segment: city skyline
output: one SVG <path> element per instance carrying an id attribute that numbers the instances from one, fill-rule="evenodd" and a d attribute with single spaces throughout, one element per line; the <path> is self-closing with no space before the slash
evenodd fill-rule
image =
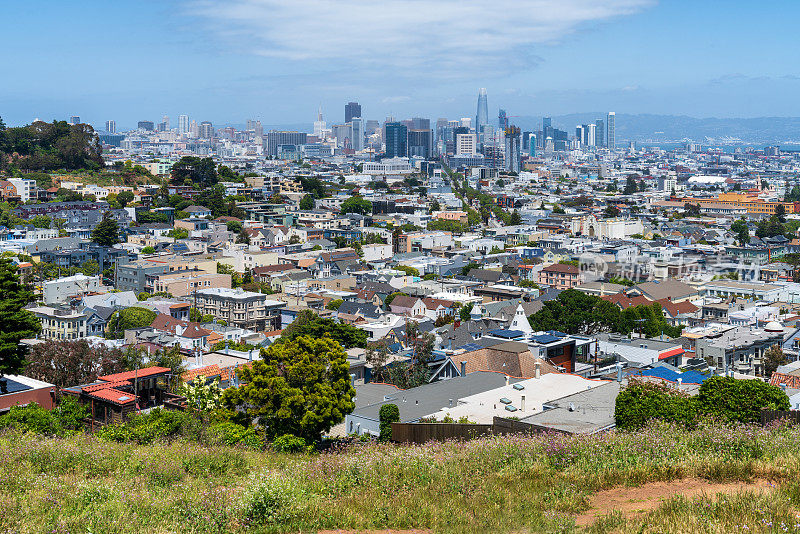
<path id="1" fill-rule="evenodd" d="M 613 109 L 620 113 L 646 113 L 714 117 L 800 116 L 800 106 L 794 97 L 800 85 L 800 76 L 790 69 L 792 45 L 790 22 L 800 7 L 785 1 L 757 6 L 737 1 L 725 3 L 725 8 L 680 0 L 671 3 L 642 0 L 508 2 L 490 7 L 470 1 L 453 11 L 450 0 L 439 2 L 417 0 L 418 10 L 403 9 L 403 2 L 390 0 L 378 10 L 352 1 L 335 3 L 310 0 L 283 5 L 272 0 L 185 1 L 165 6 L 154 1 L 113 3 L 80 2 L 86 9 L 44 1 L 6 7 L 7 15 L 0 24 L 7 47 L 28 37 L 27 28 L 40 28 L 36 39 L 16 49 L 8 68 L 16 74 L 0 90 L 0 114 L 8 124 L 24 124 L 38 117 L 48 121 L 76 115 L 97 126 L 114 119 L 118 128 L 133 127 L 137 121 L 184 114 L 221 125 L 256 118 L 267 124 L 311 123 L 320 104 L 327 119 L 337 121 L 344 102 L 361 102 L 366 117 L 381 119 L 390 116 L 466 117 L 475 115 L 475 90 L 487 87 L 490 118 L 500 107 L 515 115 L 540 116 Z M 364 31 L 338 32 L 335 26 L 344 21 Z M 421 37 L 411 38 L 404 26 L 416 21 Z M 99 28 L 116 28 L 110 39 L 100 39 Z M 60 39 L 65 24 L 72 30 L 69 40 Z M 746 44 L 736 36 L 747 32 Z M 48 9 L 30 9 L 36 3 Z"/>

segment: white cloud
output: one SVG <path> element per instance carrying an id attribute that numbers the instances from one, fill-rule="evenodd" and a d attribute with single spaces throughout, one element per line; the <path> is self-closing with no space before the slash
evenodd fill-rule
<path id="1" fill-rule="evenodd" d="M 332 62 L 344 68 L 379 68 L 386 74 L 403 76 L 421 74 L 451 77 L 506 73 L 536 63 L 538 59 L 531 51 L 534 46 L 558 42 L 589 24 L 636 13 L 655 4 L 655 0 L 282 0 L 188 0 L 187 12 L 202 19 L 206 27 L 231 45 L 253 54 L 296 62 Z"/>
<path id="2" fill-rule="evenodd" d="M 410 102 L 411 98 L 408 96 L 391 96 L 383 98 L 381 102 L 385 104 L 393 104 Z"/>

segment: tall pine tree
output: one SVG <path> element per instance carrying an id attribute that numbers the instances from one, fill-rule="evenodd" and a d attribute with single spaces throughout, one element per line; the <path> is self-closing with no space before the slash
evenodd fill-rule
<path id="1" fill-rule="evenodd" d="M 116 221 L 111 217 L 111 213 L 107 211 L 104 215 L 102 221 L 92 230 L 91 239 L 96 243 L 103 246 L 112 246 L 115 244 L 120 242 L 119 231 L 119 227 Z"/>
<path id="2" fill-rule="evenodd" d="M 41 324 L 35 316 L 23 307 L 33 300 L 33 294 L 24 287 L 20 282 L 16 266 L 9 259 L 3 258 L 0 262 L 0 291 L 3 297 L 0 301 L 0 356 L 0 377 L 4 374 L 18 374 L 23 367 L 26 350 L 19 342 L 23 339 L 33 337 L 41 331 Z"/>

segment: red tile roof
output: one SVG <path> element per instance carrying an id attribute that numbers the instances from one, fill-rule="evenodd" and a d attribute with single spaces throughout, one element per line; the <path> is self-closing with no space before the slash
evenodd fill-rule
<path id="1" fill-rule="evenodd" d="M 682 313 L 694 313 L 700 309 L 689 301 L 687 301 L 676 303 L 667 298 L 656 300 L 672 317 L 674 317 Z"/>
<path id="2" fill-rule="evenodd" d="M 800 376 L 793 375 L 773 372 L 769 384 L 776 386 L 780 386 L 785 384 L 788 388 L 795 389 L 800 389 Z"/>
<path id="3" fill-rule="evenodd" d="M 89 396 L 120 405 L 124 405 L 136 402 L 135 394 L 128 393 L 112 388 L 107 389 L 104 389 L 90 393 Z"/>
<path id="4" fill-rule="evenodd" d="M 99 380 L 103 380 L 107 382 L 117 382 L 134 380 L 136 378 L 144 378 L 155 375 L 170 372 L 170 368 L 155 366 L 144 368 L 135 371 L 129 371 L 98 377 Z"/>
<path id="5" fill-rule="evenodd" d="M 183 373 L 182 378 L 184 382 L 189 382 L 201 375 L 208 378 L 219 376 L 221 377 L 222 373 L 221 369 L 219 368 L 217 364 L 213 364 L 204 367 L 188 370 Z"/>
<path id="6" fill-rule="evenodd" d="M 623 293 L 618 293 L 612 295 L 602 296 L 601 299 L 606 300 L 615 304 L 623 310 L 633 306 L 645 305 L 649 305 L 654 302 L 641 295 L 637 295 L 632 297 L 629 297 Z"/>
<path id="7" fill-rule="evenodd" d="M 94 384 L 87 385 L 80 389 L 84 392 L 89 393 L 105 389 L 121 387 L 130 385 L 130 382 L 126 380 L 121 380 L 119 381 L 109 382 L 105 382 Z"/>

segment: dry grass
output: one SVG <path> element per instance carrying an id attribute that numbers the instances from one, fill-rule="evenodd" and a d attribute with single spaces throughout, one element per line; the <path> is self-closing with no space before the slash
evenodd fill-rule
<path id="1" fill-rule="evenodd" d="M 359 445 L 325 454 L 292 456 L 224 447 L 204 447 L 184 442 L 143 446 L 103 442 L 88 436 L 51 439 L 13 433 L 0 436 L 0 532 L 185 533 L 421 530 L 435 532 L 573 532 L 586 528 L 592 532 L 800 532 L 800 436 L 800 430 L 708 427 L 692 432 L 654 425 L 638 433 L 576 438 L 551 435 L 532 437 L 491 437 L 465 443 L 430 444 L 423 446 Z M 710 481 L 728 489 L 722 493 L 681 491 L 664 492 L 663 488 L 679 488 L 695 482 L 646 486 L 639 493 L 658 487 L 663 489 L 639 514 L 606 507 L 598 514 L 584 515 L 598 503 L 597 491 L 684 479 Z M 765 493 L 738 484 L 767 479 L 776 486 Z M 602 495 L 628 495 L 627 490 L 619 489 Z"/>

